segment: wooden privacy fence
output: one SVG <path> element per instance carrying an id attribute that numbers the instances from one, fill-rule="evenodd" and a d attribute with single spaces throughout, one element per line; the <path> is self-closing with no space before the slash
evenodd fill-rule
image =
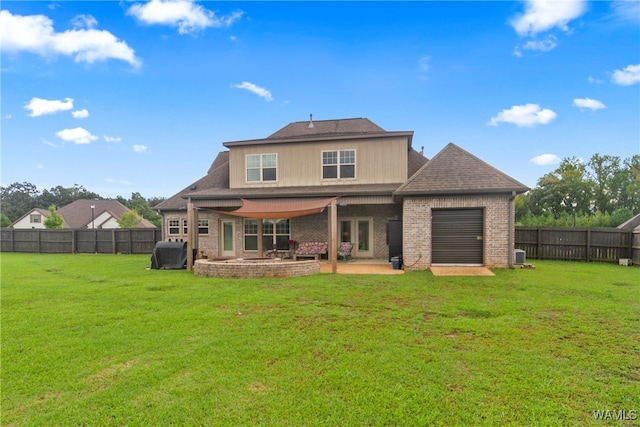
<path id="1" fill-rule="evenodd" d="M 3 228 L 0 233 L 1 247 L 1 252 L 58 253 L 91 253 L 114 254 L 120 253 L 133 254 L 151 254 L 156 243 L 162 239 L 162 229 L 19 229 Z"/>
<path id="2" fill-rule="evenodd" d="M 609 228 L 581 228 L 559 227 L 531 227 L 517 226 L 515 232 L 515 248 L 524 250 L 527 258 L 536 259 L 583 261 L 617 262 L 622 258 L 632 258 L 635 263 L 640 263 L 640 233 Z"/>

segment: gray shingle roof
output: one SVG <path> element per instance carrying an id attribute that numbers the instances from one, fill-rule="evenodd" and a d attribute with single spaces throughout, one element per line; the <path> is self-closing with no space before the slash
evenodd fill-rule
<path id="1" fill-rule="evenodd" d="M 272 134 L 266 139 L 276 139 L 297 138 L 307 136 L 332 135 L 341 134 L 367 134 L 372 133 L 376 134 L 385 132 L 385 130 L 366 118 L 353 118 L 351 119 L 327 120 L 294 122 L 289 124 Z M 314 124 L 310 128 L 310 123 Z"/>
<path id="2" fill-rule="evenodd" d="M 424 195 L 445 194 L 452 195 L 456 194 L 512 192 L 521 193 L 526 192 L 529 188 L 452 143 L 450 143 L 422 167 L 406 182 L 395 191 L 394 195 Z"/>
<path id="3" fill-rule="evenodd" d="M 94 218 L 98 218 L 101 214 L 107 212 L 116 219 L 120 219 L 123 214 L 129 211 L 129 209 L 116 200 L 106 199 L 93 200 L 89 199 L 81 199 L 73 202 L 59 209 L 58 212 L 64 219 L 64 228 L 83 228 L 92 222 L 92 212 L 91 205 L 95 206 L 93 214 Z M 155 226 L 147 220 L 143 219 L 138 227 L 143 228 L 155 228 Z"/>
<path id="4" fill-rule="evenodd" d="M 287 125 L 266 138 L 260 139 L 245 140 L 224 142 L 223 146 L 228 147 L 246 145 L 272 144 L 302 142 L 309 141 L 324 141 L 348 139 L 378 138 L 392 136 L 403 136 L 408 138 L 408 144 L 410 147 L 413 136 L 413 131 L 386 131 L 382 128 L 366 118 L 355 118 L 351 119 L 345 119 L 313 121 L 313 127 L 309 127 L 310 121 L 298 122 L 294 122 Z"/>

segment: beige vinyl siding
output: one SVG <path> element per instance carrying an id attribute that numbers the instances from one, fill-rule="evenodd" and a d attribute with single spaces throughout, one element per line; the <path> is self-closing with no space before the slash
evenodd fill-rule
<path id="1" fill-rule="evenodd" d="M 347 184 L 376 184 L 404 182 L 407 178 L 407 137 L 391 137 L 387 138 L 344 140 L 337 142 L 306 142 L 283 144 L 264 144 L 256 146 L 246 146 L 232 147 L 229 154 L 230 166 L 230 188 L 285 187 Z M 322 150 L 356 150 L 356 178 L 322 180 Z M 245 158 L 249 154 L 273 154 L 277 154 L 277 182 L 246 182 Z"/>

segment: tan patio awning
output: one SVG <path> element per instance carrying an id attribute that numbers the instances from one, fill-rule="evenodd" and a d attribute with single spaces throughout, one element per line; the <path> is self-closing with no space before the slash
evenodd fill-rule
<path id="1" fill-rule="evenodd" d="M 319 200 L 280 203 L 266 202 L 260 202 L 241 198 L 242 206 L 236 210 L 228 212 L 217 211 L 224 214 L 247 218 L 260 219 L 274 219 L 298 217 L 322 212 L 334 200 L 338 197 L 331 197 Z"/>

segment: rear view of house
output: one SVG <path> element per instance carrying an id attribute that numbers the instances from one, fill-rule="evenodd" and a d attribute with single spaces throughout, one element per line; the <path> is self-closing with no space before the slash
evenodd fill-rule
<path id="1" fill-rule="evenodd" d="M 291 242 L 349 242 L 353 244 L 352 257 L 388 260 L 391 256 L 402 255 L 406 269 L 424 269 L 433 264 L 478 264 L 493 267 L 511 267 L 513 247 L 513 198 L 528 188 L 453 144 L 446 147 L 430 161 L 412 147 L 413 131 L 387 131 L 365 118 L 294 122 L 263 139 L 232 141 L 222 143 L 229 150 L 219 153 L 205 176 L 157 206 L 163 217 L 163 235 L 165 240 L 196 240 L 199 253 L 215 258 L 262 257 L 268 251 L 286 251 Z M 332 225 L 331 217 L 324 209 L 332 203 L 336 206 L 336 224 Z M 188 209 L 194 209 L 196 213 L 189 221 Z"/>

